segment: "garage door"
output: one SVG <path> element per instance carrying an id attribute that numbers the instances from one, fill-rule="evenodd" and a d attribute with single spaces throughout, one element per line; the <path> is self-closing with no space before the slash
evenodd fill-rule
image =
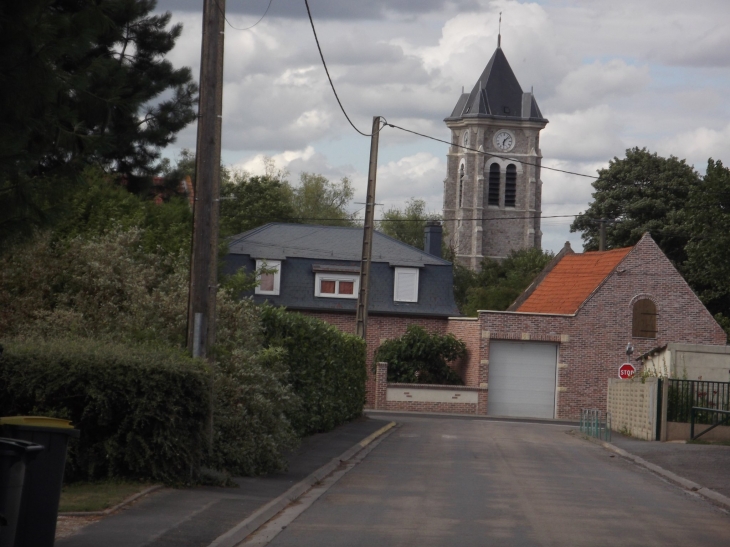
<path id="1" fill-rule="evenodd" d="M 488 388 L 488 414 L 499 416 L 532 417 L 552 419 L 554 415 L 557 359 L 557 345 L 533 342 L 510 342 L 492 341 L 490 345 Z"/>

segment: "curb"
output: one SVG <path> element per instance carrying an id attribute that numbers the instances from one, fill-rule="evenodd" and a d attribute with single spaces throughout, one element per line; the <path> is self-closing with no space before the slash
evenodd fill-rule
<path id="1" fill-rule="evenodd" d="M 130 504 L 140 498 L 146 495 L 163 488 L 163 484 L 158 484 L 150 487 L 127 498 L 118 504 L 112 507 L 102 511 L 76 512 L 59 512 L 58 517 L 77 517 L 100 516 L 106 516 Z"/>
<path id="2" fill-rule="evenodd" d="M 292 487 L 283 494 L 261 507 L 251 515 L 237 524 L 227 532 L 215 539 L 208 547 L 234 547 L 272 518 L 291 503 L 299 498 L 313 486 L 335 470 L 341 463 L 350 459 L 365 448 L 375 440 L 396 426 L 396 422 L 391 422 L 365 438 L 343 453 L 312 473 L 304 479 Z"/>
<path id="3" fill-rule="evenodd" d="M 688 491 L 699 494 L 713 503 L 720 506 L 725 509 L 730 510 L 730 498 L 712 490 L 702 486 L 690 480 L 680 476 L 657 465 L 647 461 L 640 457 L 630 453 L 608 442 L 581 435 L 584 438 L 602 447 L 651 471 Z"/>

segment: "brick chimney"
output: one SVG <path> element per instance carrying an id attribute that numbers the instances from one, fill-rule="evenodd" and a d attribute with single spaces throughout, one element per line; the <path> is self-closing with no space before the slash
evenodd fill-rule
<path id="1" fill-rule="evenodd" d="M 441 258 L 441 248 L 443 228 L 440 221 L 432 220 L 426 222 L 426 224 L 424 231 L 424 251 L 429 254 Z"/>

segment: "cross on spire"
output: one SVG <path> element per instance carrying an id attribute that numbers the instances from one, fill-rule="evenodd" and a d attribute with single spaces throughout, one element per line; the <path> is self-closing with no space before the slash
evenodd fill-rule
<path id="1" fill-rule="evenodd" d="M 498 37 L 498 48 L 502 47 L 501 46 L 501 26 L 502 12 L 499 13 L 499 18 Z"/>

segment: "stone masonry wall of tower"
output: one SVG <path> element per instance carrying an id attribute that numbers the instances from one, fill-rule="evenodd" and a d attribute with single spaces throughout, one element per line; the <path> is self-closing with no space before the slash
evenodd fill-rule
<path id="1" fill-rule="evenodd" d="M 483 257 L 502 259 L 514 250 L 542 246 L 540 224 L 542 185 L 539 166 L 542 158 L 539 146 L 539 133 L 549 121 L 542 116 L 532 92 L 523 92 L 501 49 L 497 48 L 471 93 L 463 93 L 450 116 L 444 120 L 451 131 L 451 146 L 447 155 L 447 174 L 444 184 L 444 213 L 447 242 L 455 250 L 456 259 L 462 264 L 476 271 Z M 479 151 L 470 151 L 455 145 L 462 145 Z"/>

